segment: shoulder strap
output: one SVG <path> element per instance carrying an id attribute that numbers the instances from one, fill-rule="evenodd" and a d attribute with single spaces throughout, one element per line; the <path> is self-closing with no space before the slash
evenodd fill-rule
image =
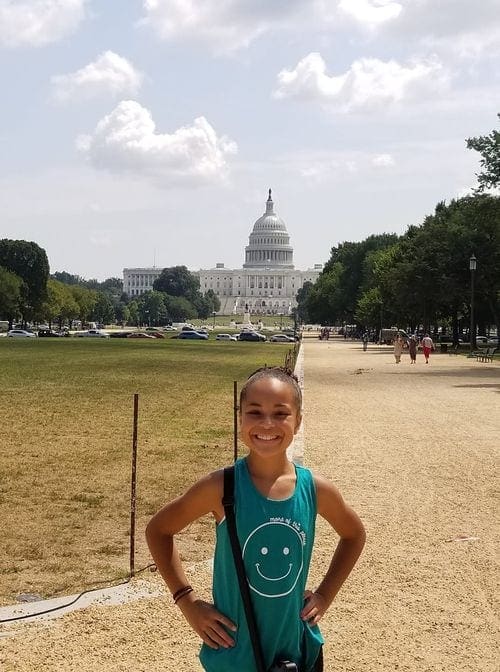
<path id="1" fill-rule="evenodd" d="M 241 595 L 243 601 L 247 623 L 255 659 L 257 672 L 265 672 L 265 667 L 263 655 L 258 633 L 251 597 L 242 557 L 241 548 L 237 534 L 234 510 L 234 466 L 224 468 L 224 492 L 222 502 L 224 508 L 229 536 Z"/>

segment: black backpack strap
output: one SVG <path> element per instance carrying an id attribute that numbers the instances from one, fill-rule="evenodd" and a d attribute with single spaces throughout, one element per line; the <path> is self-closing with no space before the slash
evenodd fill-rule
<path id="1" fill-rule="evenodd" d="M 234 512 L 234 466 L 224 468 L 224 492 L 222 502 L 225 511 L 226 521 L 229 536 L 242 599 L 256 664 L 257 672 L 266 672 L 263 655 L 259 637 L 248 583 L 243 562 L 240 543 L 237 534 L 236 524 Z"/>

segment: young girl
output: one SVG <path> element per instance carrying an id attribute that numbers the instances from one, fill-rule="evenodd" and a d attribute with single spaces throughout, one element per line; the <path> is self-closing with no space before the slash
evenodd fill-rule
<path id="1" fill-rule="evenodd" d="M 301 424 L 301 391 L 295 376 L 282 368 L 272 367 L 258 370 L 248 378 L 240 393 L 240 437 L 250 452 L 235 464 L 235 512 L 237 528 L 266 666 L 270 669 L 276 660 L 291 660 L 301 672 L 319 672 L 323 671 L 322 650 L 323 640 L 317 625 L 356 563 L 365 542 L 364 528 L 356 513 L 345 503 L 337 489 L 326 479 L 290 462 L 286 452 Z M 243 605 L 240 594 L 223 509 L 223 470 L 218 470 L 199 480 L 187 492 L 164 507 L 149 522 L 146 533 L 149 548 L 159 570 L 187 621 L 203 641 L 200 658 L 206 672 L 255 672 L 256 668 Z M 174 536 L 192 522 L 211 511 L 216 521 L 216 542 L 213 579 L 213 604 L 202 601 L 188 584 L 174 542 Z M 316 513 L 327 520 L 340 537 L 326 575 L 315 590 L 305 590 L 314 538 Z"/>

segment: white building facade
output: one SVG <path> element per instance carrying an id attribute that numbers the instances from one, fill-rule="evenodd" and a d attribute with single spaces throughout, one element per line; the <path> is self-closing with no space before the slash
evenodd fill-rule
<path id="1" fill-rule="evenodd" d="M 241 269 L 226 269 L 223 263 L 217 263 L 215 268 L 198 270 L 193 273 L 199 277 L 201 293 L 211 290 L 219 297 L 221 304 L 219 314 L 240 314 L 247 312 L 254 314 L 289 314 L 297 304 L 296 297 L 298 291 L 306 281 L 314 283 L 322 270 L 322 264 L 316 264 L 314 268 L 303 271 L 296 270 L 293 263 L 293 249 L 290 244 L 290 238 L 283 220 L 275 213 L 270 189 L 266 207 L 266 211 L 255 223 L 245 250 L 245 261 Z M 131 297 L 138 296 L 153 289 L 153 282 L 161 274 L 161 269 L 153 268 L 125 268 L 124 272 L 124 292 Z"/>

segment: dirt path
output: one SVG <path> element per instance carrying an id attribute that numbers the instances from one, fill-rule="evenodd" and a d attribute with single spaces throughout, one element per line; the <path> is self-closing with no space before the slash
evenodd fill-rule
<path id="1" fill-rule="evenodd" d="M 424 671 L 487 672 L 497 671 L 498 612 L 493 597 L 498 593 L 498 548 L 494 521 L 498 492 L 496 476 L 500 441 L 500 366 L 444 355 L 433 355 L 427 367 L 421 358 L 412 368 L 406 355 L 397 366 L 389 348 L 371 348 L 365 353 L 354 342 L 306 342 L 305 347 L 305 464 L 331 477 L 366 522 L 368 545 L 360 564 L 321 624 L 326 640 L 326 672 Z M 201 669 L 197 661 L 198 643 L 167 598 L 153 598 L 118 607 L 94 607 L 45 624 L 18 625 L 15 636 L 0 639 L 0 668 L 6 672 L 156 672 L 173 670 L 195 672 Z M 323 523 L 319 524 L 311 585 L 316 583 L 330 560 L 333 538 Z M 210 572 L 206 565 L 192 571 L 192 579 L 205 597 L 209 597 Z M 462 535 L 472 540 L 452 541 Z M 207 559 L 212 547 L 207 542 Z"/>

